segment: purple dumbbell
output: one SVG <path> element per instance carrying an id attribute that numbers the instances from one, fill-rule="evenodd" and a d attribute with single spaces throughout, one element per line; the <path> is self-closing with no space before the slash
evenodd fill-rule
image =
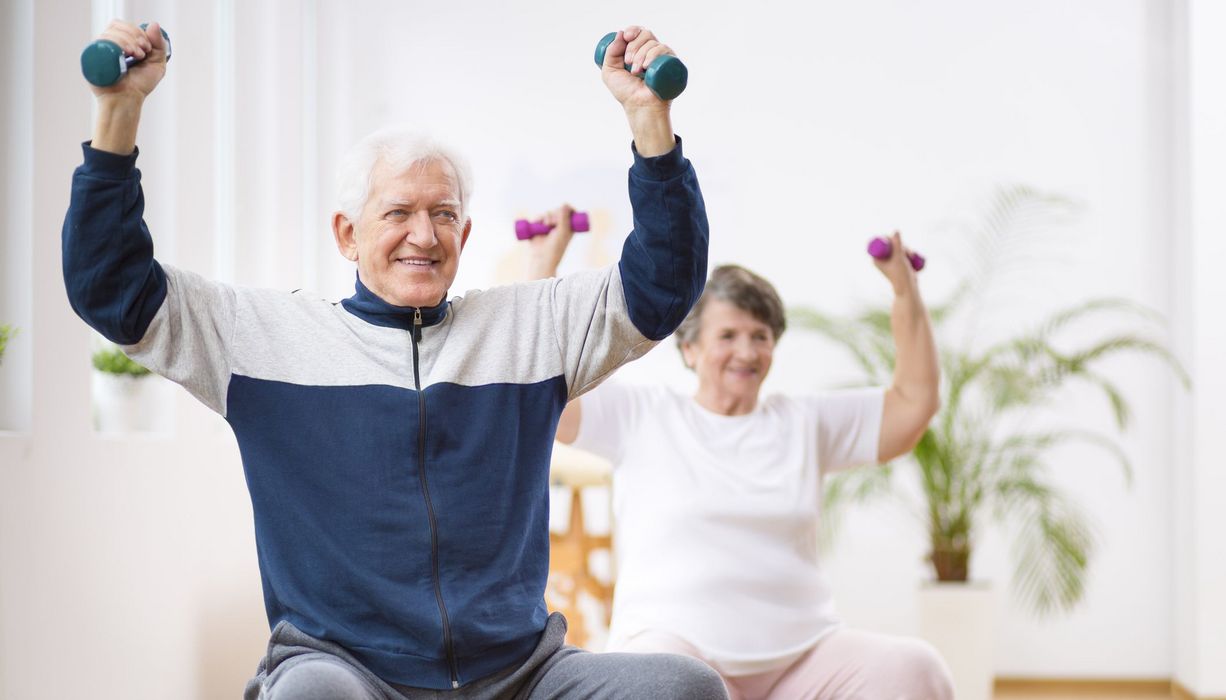
<path id="1" fill-rule="evenodd" d="M 515 222 L 516 237 L 520 240 L 525 240 L 535 236 L 547 234 L 553 229 L 552 225 L 520 219 Z M 575 233 L 590 231 L 589 215 L 585 212 L 574 211 L 571 216 L 571 226 Z"/>
<path id="2" fill-rule="evenodd" d="M 881 260 L 888 259 L 892 254 L 892 245 L 891 241 L 885 238 L 879 237 L 871 240 L 867 249 L 869 254 L 876 259 Z M 915 252 L 911 252 L 908 257 L 913 268 L 917 272 L 923 269 L 926 261 L 922 256 Z"/>

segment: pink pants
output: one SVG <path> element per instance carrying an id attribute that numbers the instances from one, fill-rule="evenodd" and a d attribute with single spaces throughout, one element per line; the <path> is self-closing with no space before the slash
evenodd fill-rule
<path id="1" fill-rule="evenodd" d="M 937 652 L 925 641 L 842 628 L 824 637 L 814 648 L 786 667 L 754 675 L 729 677 L 721 673 L 731 700 L 952 700 L 953 692 L 948 668 Z M 694 647 L 679 637 L 665 632 L 647 631 L 637 635 L 611 651 L 644 653 L 659 652 L 687 655 L 709 663 Z"/>

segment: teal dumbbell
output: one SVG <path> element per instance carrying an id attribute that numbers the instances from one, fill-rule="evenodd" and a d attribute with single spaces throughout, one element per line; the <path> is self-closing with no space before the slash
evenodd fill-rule
<path id="1" fill-rule="evenodd" d="M 115 84 L 127 71 L 129 67 L 139 61 L 131 56 L 126 56 L 121 48 L 115 43 L 109 40 L 97 40 L 86 46 L 81 55 L 81 66 L 83 74 L 87 81 L 98 87 L 105 87 Z M 170 37 L 163 28 L 161 32 L 166 43 L 167 61 L 171 55 Z M 141 29 L 147 29 L 148 23 L 140 24 Z"/>
<path id="2" fill-rule="evenodd" d="M 647 86 L 662 100 L 672 100 L 683 92 L 687 85 L 688 71 L 685 65 L 675 56 L 665 55 L 656 58 L 641 75 Z M 595 50 L 595 62 L 598 67 L 603 67 L 607 47 L 617 38 L 617 32 L 612 32 L 602 37 Z M 627 71 L 631 68 L 631 64 L 626 64 Z"/>

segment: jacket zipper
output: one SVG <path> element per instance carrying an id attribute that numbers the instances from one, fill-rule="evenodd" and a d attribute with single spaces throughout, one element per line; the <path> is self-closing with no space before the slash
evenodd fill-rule
<path id="1" fill-rule="evenodd" d="M 441 580 L 439 570 L 439 553 L 436 518 L 430 495 L 426 473 L 425 448 L 426 432 L 426 407 L 420 379 L 418 346 L 422 336 L 422 318 L 420 309 L 414 309 L 412 340 L 414 382 L 418 395 L 419 413 L 418 450 L 419 464 L 419 477 L 427 511 L 431 540 L 431 563 L 436 599 L 440 612 L 443 629 L 444 641 L 451 677 L 452 688 L 459 688 L 458 669 L 454 651 L 448 615 L 441 591 Z"/>

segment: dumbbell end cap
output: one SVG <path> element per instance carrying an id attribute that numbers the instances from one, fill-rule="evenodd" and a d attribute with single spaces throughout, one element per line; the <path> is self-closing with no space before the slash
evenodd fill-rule
<path id="1" fill-rule="evenodd" d="M 688 69 L 676 56 L 666 55 L 654 60 L 644 74 L 644 79 L 647 85 L 663 100 L 672 100 L 681 94 L 686 88 L 688 81 Z"/>
<path id="2" fill-rule="evenodd" d="M 873 258 L 881 260 L 889 258 L 892 252 L 892 244 L 886 239 L 878 237 L 871 240 L 868 245 L 867 251 Z"/>
<path id="3" fill-rule="evenodd" d="M 574 212 L 571 218 L 572 228 L 573 232 L 586 232 L 590 230 L 590 220 L 587 212 Z"/>
<path id="4" fill-rule="evenodd" d="M 519 240 L 525 240 L 531 238 L 533 235 L 530 229 L 530 226 L 528 221 L 524 219 L 520 219 L 515 222 L 515 228 L 516 238 Z"/>
<path id="5" fill-rule="evenodd" d="M 108 40 L 97 40 L 86 46 L 81 55 L 81 66 L 83 75 L 89 83 L 99 87 L 106 87 L 114 84 L 124 74 L 124 54 L 117 44 Z"/>
<path id="6" fill-rule="evenodd" d="M 604 62 L 605 53 L 608 46 L 617 38 L 618 32 L 610 32 L 603 37 L 598 43 L 595 50 L 594 57 L 595 62 L 598 67 L 602 67 Z"/>

